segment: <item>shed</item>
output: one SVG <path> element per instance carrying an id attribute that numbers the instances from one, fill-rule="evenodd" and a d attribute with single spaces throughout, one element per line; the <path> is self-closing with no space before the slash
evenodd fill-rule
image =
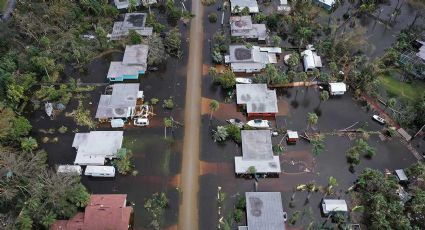
<path id="1" fill-rule="evenodd" d="M 303 58 L 304 70 L 307 71 L 312 70 L 315 68 L 321 68 L 322 66 L 321 57 L 317 55 L 318 54 L 311 49 L 307 49 L 301 53 L 301 55 Z"/>
<path id="2" fill-rule="evenodd" d="M 347 212 L 348 210 L 347 204 L 345 200 L 337 199 L 323 199 L 322 202 L 322 209 L 324 214 L 326 214 L 338 212 Z"/>
<path id="3" fill-rule="evenodd" d="M 235 157 L 235 174 L 246 174 L 249 170 L 250 167 L 254 167 L 256 169 L 256 173 L 280 173 L 281 171 L 279 156 L 274 156 L 272 148 L 271 135 L 269 130 L 241 130 L 242 146 L 242 157 L 239 156 Z"/>
<path id="4" fill-rule="evenodd" d="M 248 228 L 240 228 L 238 229 L 259 230 L 286 230 L 285 223 L 283 216 L 284 214 L 282 204 L 282 200 L 280 192 L 245 192 L 246 200 L 247 226 L 242 226 Z"/>
<path id="5" fill-rule="evenodd" d="M 236 88 L 237 104 L 240 105 L 245 105 L 247 110 L 248 116 L 274 116 L 278 112 L 277 97 L 275 90 L 269 90 L 266 84 L 236 84 Z"/>
<path id="6" fill-rule="evenodd" d="M 341 82 L 336 82 L 334 83 L 329 83 L 329 87 L 330 95 L 342 95 L 346 92 L 347 88 L 345 83 Z"/>
<path id="7" fill-rule="evenodd" d="M 110 123 L 111 123 L 111 127 L 114 128 L 119 128 L 124 127 L 125 123 L 124 124 L 124 120 L 120 119 L 112 119 Z"/>
<path id="8" fill-rule="evenodd" d="M 399 169 L 395 170 L 395 173 L 399 181 L 403 182 L 408 181 L 408 178 L 403 169 Z"/>
<path id="9" fill-rule="evenodd" d="M 299 137 L 297 131 L 287 130 L 288 137 L 287 138 L 287 142 L 292 143 L 296 143 L 296 141 L 297 141 Z"/>
<path id="10" fill-rule="evenodd" d="M 79 165 L 104 165 L 106 159 L 112 159 L 117 157 L 118 150 L 122 147 L 123 135 L 123 131 L 92 131 L 89 133 L 76 133 L 73 142 L 72 147 L 76 148 L 77 152 L 74 164 Z"/>

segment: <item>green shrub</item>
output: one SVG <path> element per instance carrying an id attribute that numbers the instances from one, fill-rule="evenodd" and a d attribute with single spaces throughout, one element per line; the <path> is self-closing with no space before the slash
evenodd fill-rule
<path id="1" fill-rule="evenodd" d="M 150 102 L 152 106 L 153 105 L 156 105 L 159 101 L 159 99 L 157 98 L 151 98 Z"/>
<path id="2" fill-rule="evenodd" d="M 163 108 L 169 109 L 170 110 L 174 108 L 174 103 L 172 99 L 172 97 L 168 98 L 170 99 L 165 99 L 163 102 Z"/>
<path id="3" fill-rule="evenodd" d="M 233 218 L 236 223 L 240 223 L 243 217 L 244 213 L 242 210 L 238 209 L 234 210 L 233 214 Z"/>
<path id="4" fill-rule="evenodd" d="M 213 12 L 214 13 L 210 13 L 208 16 L 209 22 L 212 23 L 216 23 L 218 18 L 217 14 Z"/>

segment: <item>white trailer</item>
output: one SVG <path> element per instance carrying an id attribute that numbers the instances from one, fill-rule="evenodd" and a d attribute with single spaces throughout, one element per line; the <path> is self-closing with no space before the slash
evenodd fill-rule
<path id="1" fill-rule="evenodd" d="M 76 175 L 81 175 L 82 173 L 82 171 L 81 166 L 77 165 L 59 165 L 57 169 L 57 173 L 59 174 Z"/>
<path id="2" fill-rule="evenodd" d="M 85 170 L 84 175 L 88 176 L 97 177 L 115 177 L 115 168 L 112 166 L 87 166 Z"/>

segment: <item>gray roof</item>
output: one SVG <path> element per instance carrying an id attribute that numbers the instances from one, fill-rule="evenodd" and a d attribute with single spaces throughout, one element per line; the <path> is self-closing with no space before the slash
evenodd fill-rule
<path id="1" fill-rule="evenodd" d="M 277 98 L 276 91 L 268 89 L 266 84 L 236 84 L 237 104 L 241 105 L 242 104 L 246 104 L 247 112 L 250 113 L 278 113 Z"/>
<path id="2" fill-rule="evenodd" d="M 280 192 L 246 192 L 246 208 L 248 228 L 250 230 L 285 230 L 285 225 L 283 216 L 283 212 L 282 201 Z"/>
<path id="3" fill-rule="evenodd" d="M 124 21 L 116 22 L 114 23 L 113 30 L 111 36 L 111 40 L 117 40 L 122 38 L 128 35 L 130 30 L 133 30 L 143 36 L 150 36 L 153 32 L 153 28 L 151 27 L 145 27 L 145 25 L 147 14 L 145 13 L 126 13 L 125 16 Z"/>
<path id="4" fill-rule="evenodd" d="M 425 43 L 424 41 L 420 41 L 418 42 L 422 44 L 422 45 L 419 49 L 419 50 L 416 54 L 418 57 L 425 61 Z"/>
<path id="5" fill-rule="evenodd" d="M 265 68 L 267 64 L 271 63 L 269 55 L 275 56 L 271 59 L 276 59 L 275 53 L 269 53 L 266 51 L 261 51 L 259 46 L 253 46 L 250 50 L 244 45 L 229 45 L 229 55 L 226 56 L 226 62 L 231 64 L 232 71 L 237 72 L 258 72 Z"/>
<path id="6" fill-rule="evenodd" d="M 400 181 L 407 181 L 408 179 L 408 178 L 405 173 L 403 169 L 398 169 L 396 170 L 395 171 L 395 172 Z"/>
<path id="7" fill-rule="evenodd" d="M 106 158 L 110 159 L 115 158 L 118 150 L 122 147 L 123 135 L 123 131 L 92 131 L 89 133 L 76 133 L 73 142 L 72 147 L 77 148 L 77 154 L 75 159 L 74 164 L 85 165 L 103 165 Z"/>
<path id="8" fill-rule="evenodd" d="M 250 14 L 251 13 L 258 13 L 259 11 L 258 5 L 256 0 L 230 0 L 231 4 L 231 9 L 235 14 L 235 7 L 238 6 L 240 11 L 244 10 L 242 9 L 248 6 Z"/>
<path id="9" fill-rule="evenodd" d="M 141 67 L 142 66 L 126 65 L 121 62 L 111 62 L 110 65 L 107 76 L 108 80 L 110 78 L 114 78 L 121 77 L 125 75 L 138 75 L 140 70 L 142 70 Z"/>
<path id="10" fill-rule="evenodd" d="M 230 16 L 231 35 L 233 36 L 247 38 L 255 38 L 259 40 L 265 40 L 267 36 L 266 24 L 253 24 L 252 21 L 251 16 L 232 16 L 231 18 Z"/>
<path id="11" fill-rule="evenodd" d="M 241 130 L 242 146 L 242 157 L 235 157 L 235 172 L 239 174 L 247 172 L 250 166 L 254 166 L 257 173 L 280 173 L 281 171 L 280 165 L 279 156 L 274 156 L 272 148 L 271 134 L 269 130 Z"/>
<path id="12" fill-rule="evenodd" d="M 125 9 L 129 7 L 129 0 L 114 0 L 114 2 L 117 8 L 120 9 Z M 139 6 L 140 4 L 140 0 L 136 0 L 136 6 Z"/>
<path id="13" fill-rule="evenodd" d="M 126 65 L 135 65 L 139 66 L 145 70 L 146 70 L 147 63 L 147 59 L 149 47 L 148 45 L 138 44 L 140 45 L 127 45 L 125 51 L 122 63 Z"/>
<path id="14" fill-rule="evenodd" d="M 129 84 L 116 84 L 112 85 L 112 95 L 101 95 L 96 114 L 95 118 L 123 118 L 128 117 L 129 112 L 136 106 L 139 89 L 139 83 L 133 83 Z"/>

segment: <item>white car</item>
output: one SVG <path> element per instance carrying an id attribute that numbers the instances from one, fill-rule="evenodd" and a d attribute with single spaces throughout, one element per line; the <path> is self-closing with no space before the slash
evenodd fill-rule
<path id="1" fill-rule="evenodd" d="M 134 125 L 137 126 L 148 126 L 149 124 L 149 120 L 146 118 L 138 118 L 134 120 Z"/>
<path id="2" fill-rule="evenodd" d="M 372 118 L 376 121 L 383 125 L 386 123 L 385 119 L 384 119 L 381 117 L 377 115 L 373 115 Z"/>

